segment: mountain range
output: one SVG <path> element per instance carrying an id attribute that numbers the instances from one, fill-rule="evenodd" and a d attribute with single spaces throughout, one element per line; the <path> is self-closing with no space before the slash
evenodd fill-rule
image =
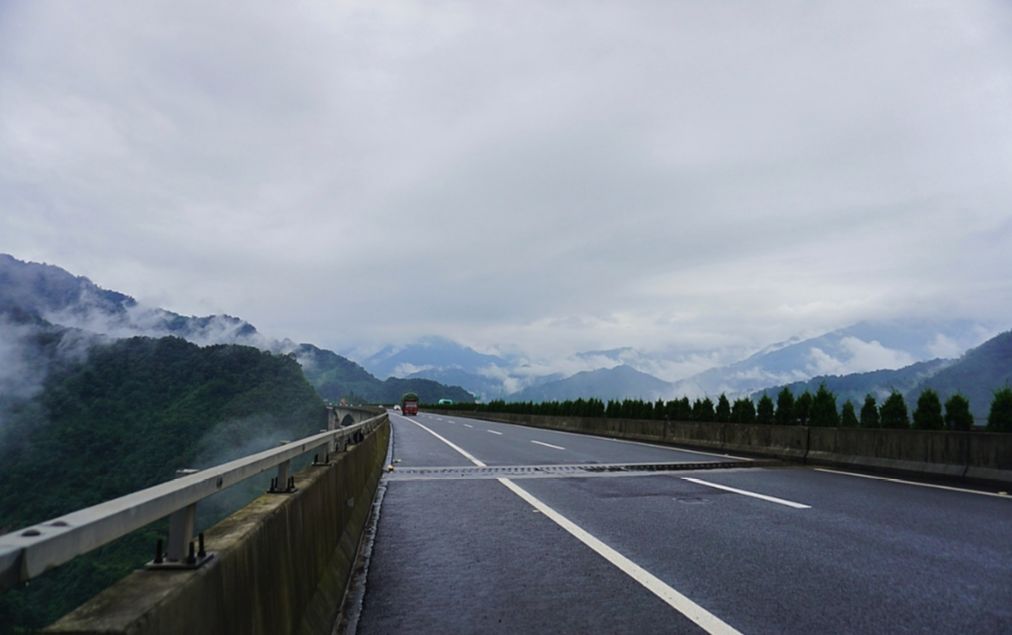
<path id="1" fill-rule="evenodd" d="M 561 360 L 532 360 L 519 355 L 495 355 L 480 353 L 451 340 L 433 337 L 400 347 L 388 347 L 363 359 L 362 364 L 377 376 L 399 372 L 462 386 L 483 400 L 502 399 L 517 401 L 561 400 L 577 396 L 603 398 L 639 397 L 643 398 L 718 395 L 741 396 L 770 387 L 804 382 L 816 377 L 871 373 L 870 383 L 878 382 L 879 374 L 908 369 L 890 379 L 900 390 L 908 390 L 949 362 L 931 360 L 951 360 L 983 341 L 997 330 L 969 320 L 909 320 L 866 321 L 810 338 L 795 338 L 767 346 L 749 355 L 734 359 L 735 351 L 641 351 L 628 347 L 580 352 Z"/>
<path id="2" fill-rule="evenodd" d="M 669 395 L 671 384 L 624 364 L 616 367 L 580 372 L 567 378 L 528 387 L 510 395 L 510 401 L 531 401 L 535 402 L 572 400 L 592 396 L 604 400 L 620 400 L 624 398 L 638 398 L 652 400 Z"/>
<path id="3" fill-rule="evenodd" d="M 764 394 L 774 397 L 782 389 L 786 387 L 795 395 L 799 395 L 806 390 L 814 394 L 822 383 L 835 394 L 839 403 L 849 400 L 858 406 L 862 403 L 866 395 L 871 394 L 880 402 L 895 390 L 905 395 L 913 394 L 922 383 L 942 370 L 956 363 L 956 360 L 940 358 L 923 362 L 918 362 L 899 369 L 888 369 L 842 375 L 819 375 L 803 381 L 794 382 L 780 386 L 773 386 L 754 392 L 751 396 L 755 401 Z"/>
<path id="4" fill-rule="evenodd" d="M 966 352 L 957 362 L 945 367 L 926 379 L 911 393 L 910 398 L 915 398 L 923 389 L 931 388 L 944 397 L 959 392 L 969 399 L 972 412 L 978 423 L 983 423 L 986 419 L 995 390 L 1012 385 L 1012 330 L 1001 334 Z"/>
<path id="5" fill-rule="evenodd" d="M 888 385 L 904 392 L 912 390 L 970 348 L 979 345 L 997 330 L 970 320 L 913 320 L 865 321 L 810 338 L 795 338 L 774 344 L 735 360 L 735 351 L 641 351 L 628 347 L 580 352 L 563 359 L 541 360 L 514 353 L 483 353 L 444 337 L 427 337 L 406 345 L 386 346 L 361 358 L 361 365 L 346 356 L 310 344 L 268 339 L 243 319 L 226 315 L 192 317 L 141 305 L 128 295 L 103 289 L 56 266 L 24 262 L 0 254 L 0 317 L 10 325 L 0 337 L 0 356 L 18 357 L 20 336 L 43 323 L 67 328 L 82 342 L 96 337 L 112 339 L 134 335 L 159 336 L 175 335 L 197 344 L 236 343 L 295 356 L 309 380 L 324 398 L 391 403 L 408 390 L 418 392 L 424 402 L 446 397 L 458 401 L 502 399 L 521 401 L 565 399 L 575 396 L 607 398 L 639 397 L 644 398 L 717 395 L 739 396 L 786 384 L 803 389 L 815 378 L 853 377 L 842 383 L 832 378 L 833 385 L 850 386 L 840 392 L 850 397 L 883 390 Z M 0 368 L 0 395 L 10 375 L 25 375 L 9 363 L 7 372 Z M 20 370 L 30 366 L 21 354 Z"/>
<path id="6" fill-rule="evenodd" d="M 62 333 L 76 333 L 82 348 L 94 341 L 106 341 L 135 336 L 158 337 L 176 336 L 198 345 L 231 344 L 245 345 L 276 353 L 293 355 L 302 365 L 307 377 L 324 398 L 337 401 L 343 398 L 375 403 L 395 403 L 406 391 L 414 391 L 424 400 L 434 401 L 444 397 L 465 403 L 474 399 L 463 389 L 423 378 L 381 381 L 350 359 L 310 344 L 297 344 L 288 339 L 276 340 L 266 337 L 247 321 L 229 315 L 185 316 L 161 308 L 144 306 L 128 295 L 104 289 L 82 276 L 76 276 L 56 266 L 22 261 L 0 253 L 0 322 L 8 323 L 0 335 L 0 395 L 8 393 L 15 383 L 24 383 L 19 377 L 26 374 L 44 376 L 46 371 L 38 366 L 46 360 L 30 344 L 37 336 L 37 329 L 63 328 Z"/>
<path id="7" fill-rule="evenodd" d="M 994 391 L 1012 384 L 1012 330 L 1000 334 L 969 350 L 957 359 L 937 359 L 916 363 L 896 370 L 882 370 L 844 375 L 825 375 L 781 386 L 774 386 L 751 395 L 755 400 L 764 393 L 773 396 L 785 386 L 797 395 L 807 390 L 814 393 L 822 383 L 836 395 L 839 404 L 849 399 L 859 408 L 867 394 L 875 396 L 880 404 L 893 390 L 903 394 L 908 406 L 912 409 L 922 391 L 931 388 L 944 400 L 957 393 L 969 399 L 971 412 L 979 425 L 986 421 Z"/>
<path id="8" fill-rule="evenodd" d="M 878 370 L 902 368 L 918 362 L 942 357 L 951 358 L 984 341 L 994 331 L 968 320 L 931 321 L 893 320 L 889 321 L 865 321 L 815 337 L 776 344 L 736 363 L 708 370 L 674 383 L 674 392 L 692 397 L 707 394 L 743 395 L 766 387 L 808 380 L 814 376 L 860 373 Z"/>

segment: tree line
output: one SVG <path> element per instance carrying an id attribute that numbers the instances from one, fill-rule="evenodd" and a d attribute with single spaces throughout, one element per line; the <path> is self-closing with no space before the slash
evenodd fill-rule
<path id="1" fill-rule="evenodd" d="M 928 388 L 921 393 L 911 414 L 902 394 L 894 390 L 880 405 L 874 395 L 868 394 L 859 408 L 848 398 L 838 409 L 836 395 L 821 384 L 814 394 L 807 390 L 797 397 L 786 386 L 777 395 L 775 401 L 765 393 L 756 403 L 746 396 L 731 401 L 723 392 L 714 403 L 708 396 L 691 401 L 688 397 L 667 401 L 659 399 L 655 402 L 637 399 L 611 400 L 606 401 L 595 398 L 544 402 L 510 402 L 494 400 L 487 403 L 432 406 L 437 408 L 468 411 L 521 414 L 706 422 L 726 422 L 814 426 L 969 431 L 974 424 L 968 399 L 957 392 L 943 403 L 937 392 Z M 987 432 L 1012 432 L 1012 388 L 1007 386 L 995 391 L 986 427 Z"/>

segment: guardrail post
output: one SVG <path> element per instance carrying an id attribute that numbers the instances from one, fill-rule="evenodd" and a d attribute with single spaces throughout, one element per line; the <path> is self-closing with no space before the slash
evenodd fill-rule
<path id="1" fill-rule="evenodd" d="M 170 515 L 169 530 L 166 558 L 171 562 L 183 562 L 188 554 L 189 544 L 193 538 L 196 514 L 196 502 L 175 512 Z M 198 471 L 194 469 L 176 469 L 175 478 L 183 477 Z"/>
<path id="2" fill-rule="evenodd" d="M 324 449 L 323 459 L 322 461 L 319 454 L 314 455 L 314 460 L 313 465 L 319 466 L 328 465 L 330 461 L 331 454 L 333 454 L 332 448 L 333 444 L 333 438 Z M 329 430 L 320 430 L 321 434 L 326 432 Z"/>
<path id="3" fill-rule="evenodd" d="M 271 482 L 269 493 L 291 493 L 295 491 L 294 481 L 294 477 L 289 475 L 291 460 L 286 460 L 278 465 L 277 471 L 277 475 Z M 290 441 L 280 441 L 279 445 L 286 445 Z"/>
<path id="4" fill-rule="evenodd" d="M 196 554 L 193 540 L 196 520 L 196 509 L 197 503 L 193 503 L 170 514 L 169 519 L 169 529 L 166 552 L 163 559 L 161 551 L 162 541 L 158 541 L 154 560 L 147 564 L 147 569 L 186 569 L 197 568 L 214 556 L 205 552 L 203 541 L 203 534 L 200 534 L 200 553 Z M 174 475 L 177 479 L 200 471 L 195 469 L 178 469 Z"/>
<path id="5" fill-rule="evenodd" d="M 192 543 L 196 513 L 196 502 L 171 514 L 169 524 L 169 535 L 167 549 L 167 559 L 171 562 L 182 562 L 187 558 L 191 541 Z"/>
<path id="6" fill-rule="evenodd" d="M 337 418 L 336 413 L 332 408 L 328 414 L 328 421 L 327 430 L 330 431 L 337 429 Z M 328 450 L 329 454 L 336 454 L 338 450 L 338 442 L 335 434 L 328 445 Z"/>

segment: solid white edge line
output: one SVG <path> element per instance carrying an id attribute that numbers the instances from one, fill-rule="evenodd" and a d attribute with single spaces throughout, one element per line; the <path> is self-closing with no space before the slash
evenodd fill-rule
<path id="1" fill-rule="evenodd" d="M 1008 494 L 1004 494 L 935 484 L 923 483 L 900 479 L 871 475 L 855 473 L 825 468 L 812 468 L 813 470 L 823 472 L 850 476 L 869 479 L 917 486 L 966 493 L 988 496 L 1010 500 L 1012 499 Z"/>
<path id="2" fill-rule="evenodd" d="M 741 633 L 620 553 L 607 545 L 508 479 L 499 477 L 498 481 L 576 538 L 677 611 L 709 633 L 717 635 L 741 635 Z M 487 466 L 472 455 L 422 424 L 416 421 L 402 417 L 427 431 L 479 467 Z"/>
<path id="3" fill-rule="evenodd" d="M 465 457 L 477 466 L 482 467 L 487 467 L 487 465 L 466 451 L 424 425 L 416 421 L 403 417 L 408 421 L 420 427 L 434 436 Z"/>
<path id="4" fill-rule="evenodd" d="M 504 433 L 493 430 L 488 429 L 485 431 L 496 435 L 504 435 L 502 434 Z"/>
<path id="5" fill-rule="evenodd" d="M 539 441 L 535 440 L 531 440 L 531 443 L 537 444 L 543 446 L 560 450 L 565 450 L 566 448 L 559 446 Z"/>
<path id="6" fill-rule="evenodd" d="M 677 611 L 709 633 L 716 634 L 740 634 L 738 631 L 661 580 L 571 521 L 510 480 L 501 477 L 498 481 L 595 552 Z"/>
<path id="7" fill-rule="evenodd" d="M 701 485 L 723 490 L 783 505 L 797 509 L 810 509 L 811 506 L 770 496 L 748 491 L 689 477 L 680 477 L 684 480 Z"/>

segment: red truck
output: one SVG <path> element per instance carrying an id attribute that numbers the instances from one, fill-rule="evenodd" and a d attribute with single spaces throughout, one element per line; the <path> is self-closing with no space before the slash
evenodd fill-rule
<path id="1" fill-rule="evenodd" d="M 402 396 L 401 405 L 403 415 L 417 415 L 418 411 L 418 395 L 412 392 L 408 392 Z"/>

